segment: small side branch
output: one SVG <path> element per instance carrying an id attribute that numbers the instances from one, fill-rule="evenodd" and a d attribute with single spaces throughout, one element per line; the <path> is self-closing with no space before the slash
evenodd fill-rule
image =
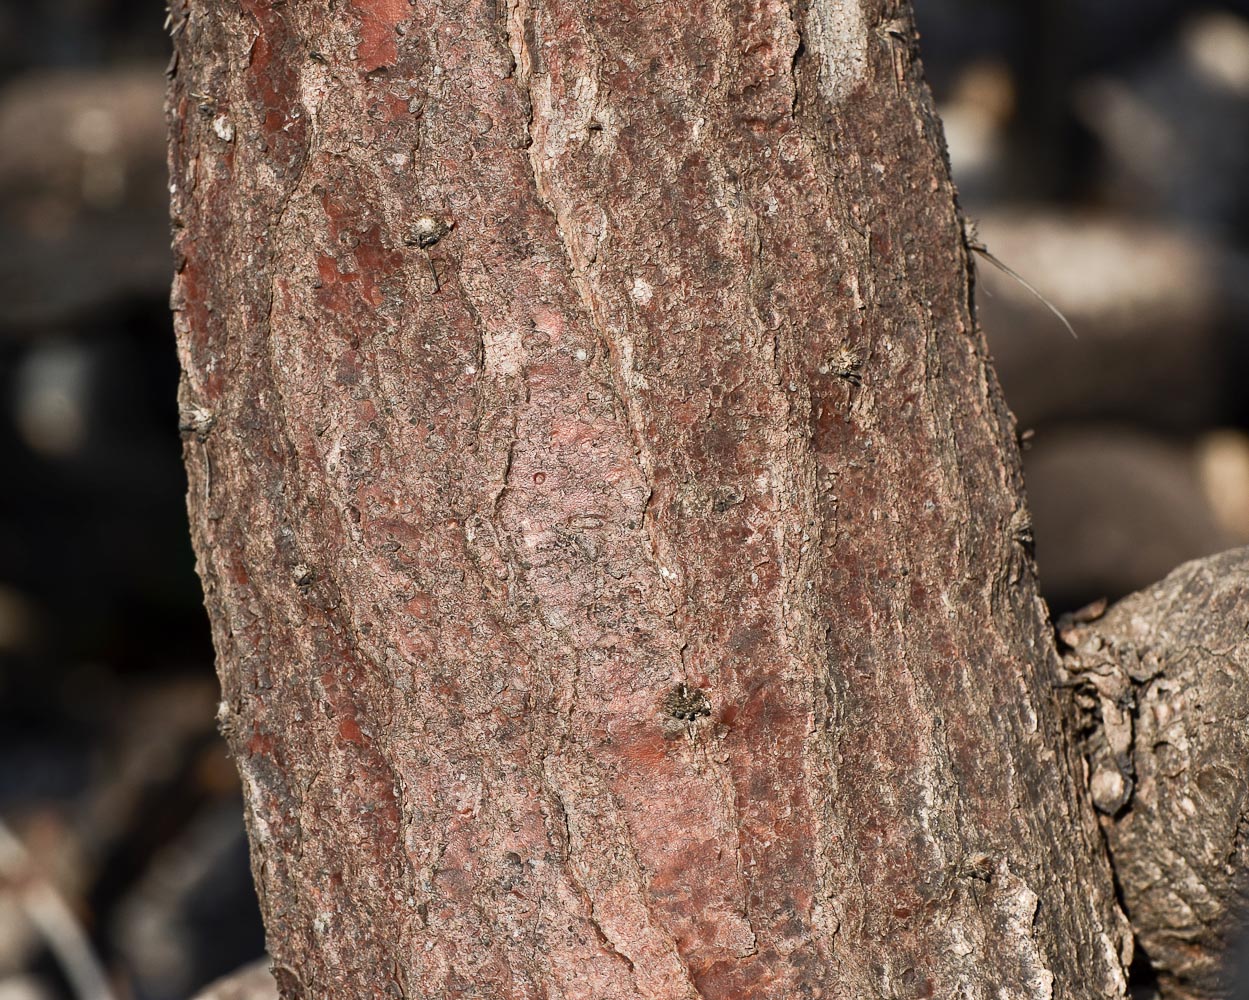
<path id="1" fill-rule="evenodd" d="M 1249 754 L 1249 636 L 1249 547 L 1185 564 L 1157 584 L 1119 602 L 1101 615 L 1104 605 L 1059 620 L 1058 633 L 1064 652 L 1059 688 L 1070 701 L 1088 767 L 1089 793 L 1097 809 L 1126 911 L 1139 946 L 1158 973 L 1162 998 L 1212 998 L 1224 995 L 1225 949 L 1245 914 L 1241 873 L 1249 869 L 1249 775 L 1243 765 Z"/>
<path id="2" fill-rule="evenodd" d="M 1036 288 L 1013 269 L 989 251 L 979 236 L 973 223 L 966 221 L 964 229 L 966 247 L 985 259 L 1013 279 L 1055 315 L 1075 340 L 1079 338 L 1072 325 L 1060 310 Z"/>
<path id="3" fill-rule="evenodd" d="M 86 935 L 67 903 L 44 878 L 38 875 L 25 847 L 7 825 L 0 821 L 0 878 L 13 888 L 27 917 L 43 938 L 49 950 L 55 957 L 79 1000 L 116 1000 L 104 968 L 98 960 Z"/>

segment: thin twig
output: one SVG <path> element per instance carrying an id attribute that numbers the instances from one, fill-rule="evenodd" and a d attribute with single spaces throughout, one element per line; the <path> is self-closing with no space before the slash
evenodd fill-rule
<path id="1" fill-rule="evenodd" d="M 1072 325 L 1061 311 L 1037 289 L 1012 268 L 991 253 L 980 239 L 973 224 L 969 220 L 965 225 L 965 237 L 967 247 L 981 256 L 1016 281 L 1057 317 L 1074 339 L 1079 339 Z"/>
<path id="2" fill-rule="evenodd" d="M 25 846 L 0 819 L 0 875 L 13 889 L 28 918 L 41 935 L 60 965 L 79 1000 L 116 1000 L 103 967 L 97 958 L 88 939 L 69 906 L 46 880 L 35 873 L 33 863 Z"/>

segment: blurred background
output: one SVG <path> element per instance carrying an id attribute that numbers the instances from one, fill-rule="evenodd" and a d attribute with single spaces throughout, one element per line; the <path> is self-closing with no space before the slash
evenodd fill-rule
<path id="1" fill-rule="evenodd" d="M 175 393 L 177 369 L 166 296 L 170 278 L 162 101 L 168 51 L 161 0 L 0 1 L 0 470 L 0 972 L 0 1000 L 57 1000 L 74 995 L 64 965 L 90 979 L 83 954 L 97 955 L 121 999 L 183 1000 L 206 982 L 260 954 L 263 940 L 250 883 L 236 778 L 213 727 L 216 693 L 209 639 L 186 530 Z M 1249 3 L 1198 5 L 1180 0 L 1039 0 L 1033 3 L 917 0 L 925 67 L 938 98 L 963 203 L 991 252 L 1034 285 L 1075 324 L 1078 341 L 1019 284 L 981 260 L 978 299 L 1002 383 L 1025 434 L 1027 476 L 1042 583 L 1054 614 L 1143 587 L 1185 560 L 1249 542 L 1249 44 Z"/>

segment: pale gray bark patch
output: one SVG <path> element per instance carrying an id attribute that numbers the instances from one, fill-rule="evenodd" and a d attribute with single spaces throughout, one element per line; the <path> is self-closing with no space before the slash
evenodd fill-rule
<path id="1" fill-rule="evenodd" d="M 822 94 L 835 106 L 867 77 L 869 33 L 863 5 L 859 0 L 814 0 L 809 11 L 807 43 L 810 50 L 818 57 L 820 66 L 819 85 Z"/>

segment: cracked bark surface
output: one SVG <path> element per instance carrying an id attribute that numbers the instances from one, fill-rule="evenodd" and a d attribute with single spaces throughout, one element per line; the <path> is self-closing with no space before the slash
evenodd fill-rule
<path id="1" fill-rule="evenodd" d="M 1245 930 L 1235 924 L 1246 913 L 1244 874 L 1249 867 L 1249 681 L 1249 551 L 1242 548 L 1184 565 L 1157 584 L 1118 603 L 1102 617 L 1059 624 L 1064 643 L 1063 670 L 1085 724 L 1086 769 L 1128 913 L 1144 953 L 1158 973 L 1161 995 L 1169 1000 L 1202 1000 L 1228 995 L 1221 959 L 1229 944 Z"/>
<path id="2" fill-rule="evenodd" d="M 884 3 L 702 0 L 693 4 L 367 0 L 333 3 L 177 2 L 170 116 L 177 333 L 192 526 L 224 684 L 221 721 L 243 777 L 257 883 L 282 996 L 592 998 L 1119 997 L 1130 949 L 1098 830 L 1063 737 L 1053 642 L 1035 585 L 1014 433 L 970 309 L 971 273 L 935 113 L 921 79 L 909 10 Z"/>

